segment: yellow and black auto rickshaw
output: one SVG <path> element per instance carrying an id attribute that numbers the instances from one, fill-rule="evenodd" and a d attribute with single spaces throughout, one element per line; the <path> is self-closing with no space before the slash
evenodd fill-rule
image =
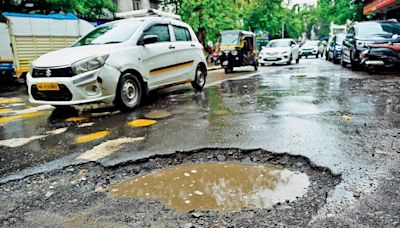
<path id="1" fill-rule="evenodd" d="M 219 56 L 221 64 L 225 71 L 226 74 L 232 72 L 234 67 L 250 66 L 254 66 L 254 69 L 257 70 L 258 66 L 257 56 L 258 52 L 256 46 L 255 34 L 251 32 L 247 31 L 235 30 L 229 30 L 220 33 L 219 48 Z"/>

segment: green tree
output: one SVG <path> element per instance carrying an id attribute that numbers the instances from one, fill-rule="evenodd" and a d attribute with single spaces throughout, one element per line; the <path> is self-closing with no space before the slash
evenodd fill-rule
<path id="1" fill-rule="evenodd" d="M 231 0 L 186 0 L 182 0 L 178 12 L 181 16 L 184 21 L 191 25 L 196 33 L 198 38 L 200 42 L 204 44 L 210 40 L 215 42 L 217 38 L 219 33 L 224 30 L 234 29 L 238 28 L 238 13 L 233 1 Z"/>
<path id="2" fill-rule="evenodd" d="M 269 1 L 261 0 L 254 0 L 249 3 L 247 7 L 243 9 L 244 29 L 252 29 L 250 30 L 260 29 L 268 32 L 274 36 L 279 36 L 281 30 L 283 13 L 283 9 L 281 6 L 283 0 L 267 0 Z"/>
<path id="3" fill-rule="evenodd" d="M 78 17 L 88 19 L 90 20 L 97 19 L 102 16 L 106 16 L 106 10 L 111 12 L 115 12 L 116 8 L 112 0 L 45 0 L 50 6 L 51 8 L 56 9 L 63 12 L 71 12 L 77 15 Z"/>

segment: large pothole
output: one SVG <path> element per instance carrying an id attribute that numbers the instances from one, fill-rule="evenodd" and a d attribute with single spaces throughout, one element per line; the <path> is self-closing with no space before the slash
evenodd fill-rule
<path id="1" fill-rule="evenodd" d="M 201 226 L 205 227 L 220 226 L 271 226 L 275 225 L 306 226 L 311 218 L 325 203 L 330 191 L 340 182 L 340 177 L 331 173 L 329 169 L 313 165 L 307 158 L 288 154 L 276 154 L 262 150 L 218 149 L 209 148 L 188 152 L 181 152 L 169 155 L 157 156 L 111 167 L 106 167 L 93 163 L 70 167 L 61 170 L 28 177 L 22 180 L 9 182 L 0 186 L 0 198 L 2 205 L 0 212 L 0 220 L 2 225 L 53 226 L 133 226 L 144 227 L 155 226 L 164 227 Z"/>

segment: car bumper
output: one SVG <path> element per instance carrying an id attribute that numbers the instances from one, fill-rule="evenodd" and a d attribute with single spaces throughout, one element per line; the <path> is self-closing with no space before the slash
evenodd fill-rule
<path id="1" fill-rule="evenodd" d="M 116 89 L 118 83 L 120 72 L 112 67 L 105 65 L 102 68 L 71 77 L 49 77 L 33 78 L 29 72 L 27 76 L 27 81 L 29 97 L 29 102 L 39 104 L 62 105 L 74 105 L 97 102 L 109 102 L 114 100 Z M 59 90 L 47 91 L 39 90 L 37 84 L 40 83 L 57 83 Z"/>
<path id="2" fill-rule="evenodd" d="M 260 56 L 258 62 L 261 64 L 271 65 L 274 64 L 282 64 L 287 63 L 290 57 L 285 55 L 281 55 L 277 56 Z"/>
<path id="3" fill-rule="evenodd" d="M 301 56 L 307 56 L 316 55 L 318 54 L 318 50 L 301 50 L 300 53 Z"/>

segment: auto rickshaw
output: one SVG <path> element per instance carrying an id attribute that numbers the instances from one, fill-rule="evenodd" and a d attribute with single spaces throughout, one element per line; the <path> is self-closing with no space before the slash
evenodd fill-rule
<path id="1" fill-rule="evenodd" d="M 220 62 L 225 71 L 226 74 L 232 72 L 234 67 L 250 66 L 254 66 L 254 68 L 257 72 L 258 66 L 258 62 L 257 58 L 258 52 L 256 47 L 256 43 L 255 34 L 251 32 L 238 30 L 229 30 L 220 33 L 219 48 L 219 54 Z"/>

